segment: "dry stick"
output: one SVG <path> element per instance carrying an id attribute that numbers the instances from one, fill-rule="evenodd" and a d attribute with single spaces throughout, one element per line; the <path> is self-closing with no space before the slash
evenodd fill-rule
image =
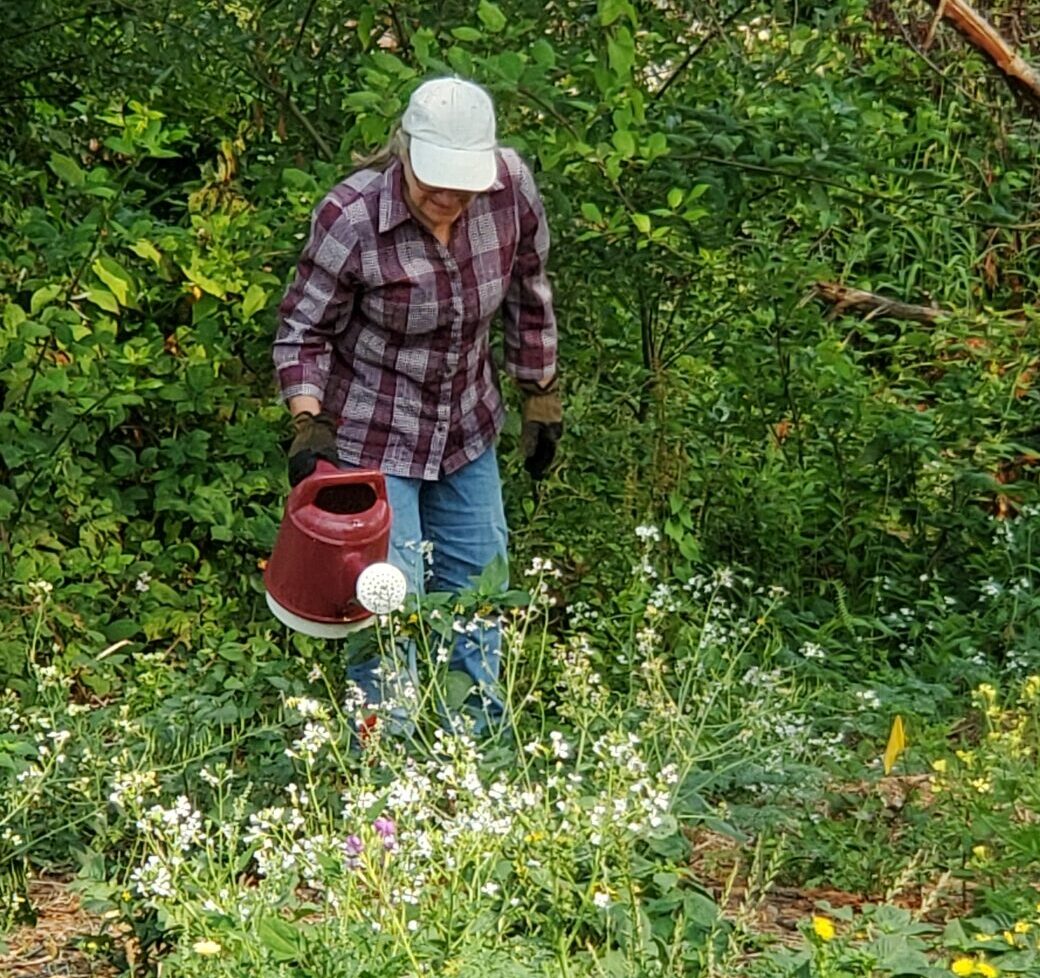
<path id="1" fill-rule="evenodd" d="M 930 24 L 928 32 L 922 47 L 925 52 L 929 51 L 933 43 L 939 24 L 943 17 L 946 8 L 947 0 L 938 0 L 935 16 Z"/>
<path id="2" fill-rule="evenodd" d="M 1008 78 L 1019 82 L 1033 101 L 1040 105 L 1040 74 L 1023 59 L 988 21 L 964 0 L 929 0 L 933 5 L 938 7 L 939 14 L 947 20 L 971 43 L 985 54 Z"/>
<path id="3" fill-rule="evenodd" d="M 814 284 L 813 295 L 836 305 L 835 313 L 841 313 L 848 309 L 866 310 L 868 319 L 884 317 L 930 323 L 951 315 L 950 311 L 932 306 L 924 306 L 900 302 L 869 292 L 853 288 L 834 282 L 819 281 Z"/>

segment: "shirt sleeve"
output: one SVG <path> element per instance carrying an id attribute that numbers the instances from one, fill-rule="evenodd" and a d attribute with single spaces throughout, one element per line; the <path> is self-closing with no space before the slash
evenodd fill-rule
<path id="1" fill-rule="evenodd" d="M 278 327 L 273 347 L 273 359 L 282 400 L 306 394 L 323 400 L 328 377 L 333 339 L 348 325 L 356 294 L 358 281 L 354 268 L 357 258 L 357 236 L 341 202 L 330 194 L 319 205 L 313 215 L 309 238 L 299 260 L 294 278 L 278 309 Z"/>
<path id="2" fill-rule="evenodd" d="M 519 229 L 518 245 L 513 264 L 511 282 L 503 304 L 505 368 L 508 374 L 522 382 L 546 383 L 556 375 L 557 331 L 552 292 L 546 271 L 549 248 L 549 231 L 544 208 L 532 175 L 525 164 L 520 160 L 516 183 Z"/>

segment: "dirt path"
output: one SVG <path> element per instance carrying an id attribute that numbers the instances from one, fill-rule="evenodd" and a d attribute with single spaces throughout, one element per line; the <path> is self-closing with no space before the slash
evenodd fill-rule
<path id="1" fill-rule="evenodd" d="M 0 956 L 0 973 L 7 978 L 40 978 L 44 976 L 64 976 L 68 978 L 109 978 L 119 973 L 111 965 L 93 958 L 88 947 L 91 935 L 101 935 L 103 939 L 115 937 L 101 918 L 82 909 L 78 896 L 69 889 L 67 879 L 44 877 L 29 882 L 29 897 L 37 917 L 36 925 L 16 928 L 5 940 L 9 952 Z"/>

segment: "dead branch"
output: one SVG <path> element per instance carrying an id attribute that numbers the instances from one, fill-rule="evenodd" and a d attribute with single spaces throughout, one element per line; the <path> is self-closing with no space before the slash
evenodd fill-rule
<path id="1" fill-rule="evenodd" d="M 815 296 L 834 305 L 836 315 L 849 310 L 865 311 L 867 320 L 882 317 L 929 323 L 933 323 L 940 319 L 952 315 L 949 311 L 936 307 L 904 303 L 870 292 L 852 288 L 835 282 L 818 281 L 814 285 Z"/>
<path id="2" fill-rule="evenodd" d="M 928 0 L 937 10 L 936 20 L 943 18 L 947 20 L 972 44 L 986 55 L 1009 79 L 1019 83 L 1028 97 L 1040 106 L 1040 74 L 1019 55 L 1008 42 L 988 21 L 965 0 Z"/>

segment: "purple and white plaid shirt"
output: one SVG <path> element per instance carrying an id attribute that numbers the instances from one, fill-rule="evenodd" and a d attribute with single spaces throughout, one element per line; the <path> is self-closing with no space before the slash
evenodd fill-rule
<path id="1" fill-rule="evenodd" d="M 282 398 L 315 395 L 327 412 L 340 419 L 337 439 L 339 456 L 352 464 L 376 467 L 391 475 L 434 479 L 457 470 L 490 448 L 501 429 L 504 411 L 489 347 L 489 323 L 499 307 L 503 311 L 506 371 L 521 382 L 545 383 L 555 375 L 557 338 L 551 288 L 544 270 L 550 241 L 543 206 L 529 170 L 513 150 L 500 149 L 497 180 L 488 192 L 478 195 L 453 226 L 450 245 L 444 246 L 414 219 L 403 200 L 403 166 L 396 159 L 383 171 L 359 170 L 335 187 L 315 209 L 310 237 L 279 310 L 279 325 L 273 353 Z"/>

